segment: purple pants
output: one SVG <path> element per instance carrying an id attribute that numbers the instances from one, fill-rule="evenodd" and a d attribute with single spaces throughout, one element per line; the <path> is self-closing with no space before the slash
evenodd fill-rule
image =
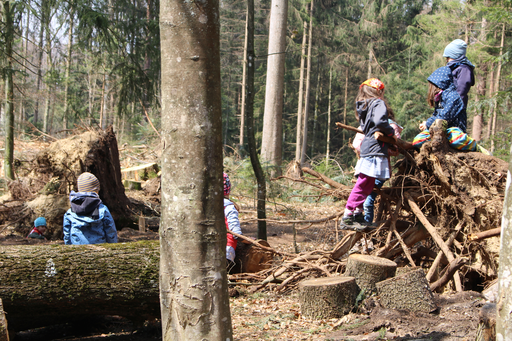
<path id="1" fill-rule="evenodd" d="M 355 185 L 352 190 L 347 200 L 346 207 L 348 210 L 353 211 L 358 207 L 363 208 L 363 205 L 368 195 L 370 195 L 375 185 L 375 178 L 360 173 Z"/>

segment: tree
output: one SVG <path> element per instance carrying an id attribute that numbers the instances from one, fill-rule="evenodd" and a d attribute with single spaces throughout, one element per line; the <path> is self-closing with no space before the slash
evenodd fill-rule
<path id="1" fill-rule="evenodd" d="M 13 51 L 12 46 L 14 38 L 13 9 L 11 5 L 10 6 L 11 1 L 2 1 L 2 11 L 5 30 L 3 30 L 5 45 L 5 51 L 7 62 L 4 79 L 5 85 L 5 128 L 6 136 L 5 149 L 4 166 L 5 176 L 10 179 L 14 179 L 13 156 L 14 158 L 14 105 L 13 101 L 14 97 L 13 90 L 13 65 L 12 61 L 13 57 Z"/>
<path id="2" fill-rule="evenodd" d="M 285 56 L 288 0 L 272 0 L 271 7 L 268 51 L 264 117 L 262 137 L 261 158 L 265 161 L 276 167 L 275 172 L 280 173 L 279 168 L 282 162 L 282 121 Z"/>
<path id="3" fill-rule="evenodd" d="M 508 340 L 512 333 L 512 316 L 510 313 L 512 309 L 512 226 L 511 222 L 512 218 L 512 189 L 511 185 L 512 156 L 512 148 L 511 148 L 506 192 L 504 202 L 502 220 L 500 246 L 499 279 L 499 287 L 496 317 L 496 340 Z"/>
<path id="4" fill-rule="evenodd" d="M 160 284 L 163 340 L 223 340 L 232 339 L 232 333 L 227 284 L 225 249 L 226 241 L 226 229 L 222 206 L 222 133 L 220 79 L 219 20 L 218 2 L 214 0 L 195 2 L 176 0 L 163 0 L 160 4 L 160 17 L 162 76 L 162 136 L 164 145 L 162 155 L 162 216 L 160 226 L 161 257 L 160 262 Z"/>

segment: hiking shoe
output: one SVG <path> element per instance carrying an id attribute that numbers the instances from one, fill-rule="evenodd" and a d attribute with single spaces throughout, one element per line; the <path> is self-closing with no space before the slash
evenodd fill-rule
<path id="1" fill-rule="evenodd" d="M 367 223 L 366 222 L 364 218 L 364 214 L 362 213 L 358 213 L 353 215 L 353 221 L 357 223 L 363 224 Z"/>
<path id="2" fill-rule="evenodd" d="M 350 226 L 354 225 L 355 220 L 354 219 L 354 215 L 348 215 L 350 216 L 346 216 L 342 217 L 341 221 L 340 222 L 340 227 L 342 226 Z M 341 228 L 344 229 L 343 227 Z"/>

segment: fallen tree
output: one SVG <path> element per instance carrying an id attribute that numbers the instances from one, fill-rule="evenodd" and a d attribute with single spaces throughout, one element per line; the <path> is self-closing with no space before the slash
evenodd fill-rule
<path id="1" fill-rule="evenodd" d="M 160 316 L 160 308 L 158 284 L 159 248 L 159 241 L 141 241 L 132 243 L 85 245 L 69 246 L 63 245 L 19 246 L 3 247 L 0 251 L 0 264 L 2 268 L 0 275 L 0 293 L 7 319 L 9 328 L 15 331 L 60 323 L 76 321 L 92 315 L 117 315 L 126 317 L 137 323 Z"/>

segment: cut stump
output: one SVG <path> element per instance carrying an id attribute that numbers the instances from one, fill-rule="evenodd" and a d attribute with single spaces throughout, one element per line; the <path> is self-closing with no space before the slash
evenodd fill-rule
<path id="1" fill-rule="evenodd" d="M 330 277 L 320 278 L 302 281 L 299 285 L 299 299 L 301 308 L 301 312 L 304 317 L 315 319 L 339 318 L 349 313 L 355 304 L 358 292 L 356 282 L 354 277 L 336 276 L 338 277 Z"/>
<path id="2" fill-rule="evenodd" d="M 9 336 L 7 322 L 3 308 L 3 304 L 1 298 L 0 300 L 0 341 L 9 341 Z"/>
<path id="3" fill-rule="evenodd" d="M 376 283 L 377 291 L 380 297 L 380 302 L 383 307 L 390 309 L 402 309 L 417 312 L 424 312 L 429 313 L 434 311 L 438 308 L 434 302 L 433 295 L 423 269 L 419 268 L 398 276 Z"/>
<path id="4" fill-rule="evenodd" d="M 357 254 L 353 254 L 348 257 L 346 269 L 344 275 L 354 277 L 358 286 L 360 291 L 363 290 L 368 294 L 376 292 L 376 283 L 382 281 L 395 275 L 397 264 L 389 259 L 367 255 Z"/>
<path id="5" fill-rule="evenodd" d="M 230 271 L 230 273 L 255 273 L 272 267 L 273 253 L 269 251 L 262 249 L 257 246 L 239 239 L 236 250 L 235 266 Z M 269 243 L 264 240 L 256 240 L 255 242 L 263 246 L 270 247 Z"/>

